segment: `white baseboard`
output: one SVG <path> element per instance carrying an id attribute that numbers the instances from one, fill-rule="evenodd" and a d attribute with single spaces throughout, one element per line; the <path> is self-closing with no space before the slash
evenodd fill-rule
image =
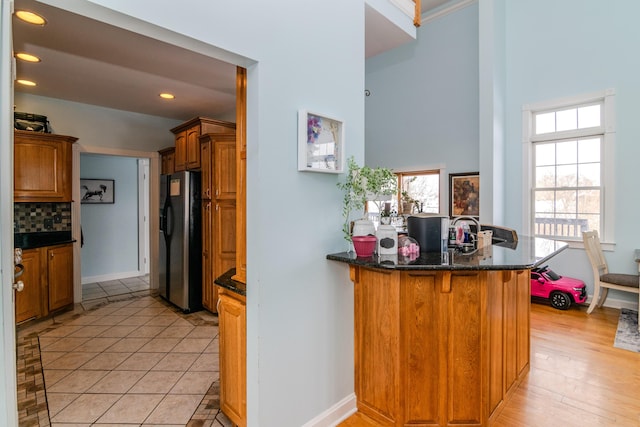
<path id="1" fill-rule="evenodd" d="M 620 309 L 624 308 L 639 311 L 638 302 L 631 301 L 613 298 L 612 299 L 609 295 L 602 306 L 606 307 Z M 587 306 L 589 306 L 592 300 L 592 294 L 587 299 L 587 300 L 584 304 Z"/>
<path id="2" fill-rule="evenodd" d="M 137 271 L 123 272 L 113 273 L 104 275 L 81 277 L 81 284 L 85 284 L 99 282 L 107 282 L 107 281 L 123 279 L 133 277 L 143 276 L 145 274 L 137 269 Z"/>
<path id="3" fill-rule="evenodd" d="M 356 395 L 353 393 L 346 397 L 314 418 L 303 425 L 302 427 L 334 427 L 346 419 L 357 411 L 356 400 Z"/>

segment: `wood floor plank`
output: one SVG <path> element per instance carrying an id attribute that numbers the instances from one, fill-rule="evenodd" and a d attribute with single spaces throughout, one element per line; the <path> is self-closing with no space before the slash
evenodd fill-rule
<path id="1" fill-rule="evenodd" d="M 620 312 L 616 309 L 606 308 L 597 309 L 590 315 L 586 314 L 586 306 L 574 307 L 566 311 L 557 310 L 543 304 L 531 303 L 531 369 L 494 420 L 492 427 L 640 427 L 640 354 L 613 347 Z M 357 413 L 341 424 L 340 427 L 381 427 L 369 418 Z"/>

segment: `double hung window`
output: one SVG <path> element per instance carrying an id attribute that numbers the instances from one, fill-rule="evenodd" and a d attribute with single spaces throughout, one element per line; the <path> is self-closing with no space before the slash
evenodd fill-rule
<path id="1" fill-rule="evenodd" d="M 528 192 L 530 196 L 527 222 L 533 235 L 542 237 L 581 241 L 583 231 L 598 230 L 601 236 L 611 232 L 606 222 L 608 206 L 606 202 L 607 178 L 613 134 L 613 110 L 611 98 L 614 94 L 608 92 L 599 96 L 592 96 L 525 108 L 524 124 L 528 133 L 525 143 L 529 144 L 526 161 L 530 175 Z"/>

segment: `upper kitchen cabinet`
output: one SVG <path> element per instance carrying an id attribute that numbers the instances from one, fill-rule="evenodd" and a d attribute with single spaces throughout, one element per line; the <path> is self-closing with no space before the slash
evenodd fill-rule
<path id="1" fill-rule="evenodd" d="M 71 182 L 72 168 L 72 144 L 78 140 L 74 137 L 29 131 L 14 130 L 14 198 L 16 202 L 72 202 Z"/>
<path id="2" fill-rule="evenodd" d="M 170 130 L 175 136 L 175 149 L 174 166 L 176 171 L 200 169 L 201 165 L 200 148 L 200 136 L 209 133 L 227 133 L 234 132 L 236 127 L 234 123 L 201 117 L 197 117 Z"/>
<path id="3" fill-rule="evenodd" d="M 170 147 L 159 151 L 161 158 L 161 174 L 165 175 L 169 175 L 175 172 L 175 147 Z"/>

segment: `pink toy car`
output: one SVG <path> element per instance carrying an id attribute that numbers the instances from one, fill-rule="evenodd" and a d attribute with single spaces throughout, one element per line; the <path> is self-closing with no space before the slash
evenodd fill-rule
<path id="1" fill-rule="evenodd" d="M 560 276 L 546 266 L 533 268 L 531 274 L 531 296 L 549 299 L 552 307 L 561 310 L 566 310 L 574 303 L 580 304 L 586 302 L 587 296 L 585 283 L 581 280 L 573 278 Z"/>

